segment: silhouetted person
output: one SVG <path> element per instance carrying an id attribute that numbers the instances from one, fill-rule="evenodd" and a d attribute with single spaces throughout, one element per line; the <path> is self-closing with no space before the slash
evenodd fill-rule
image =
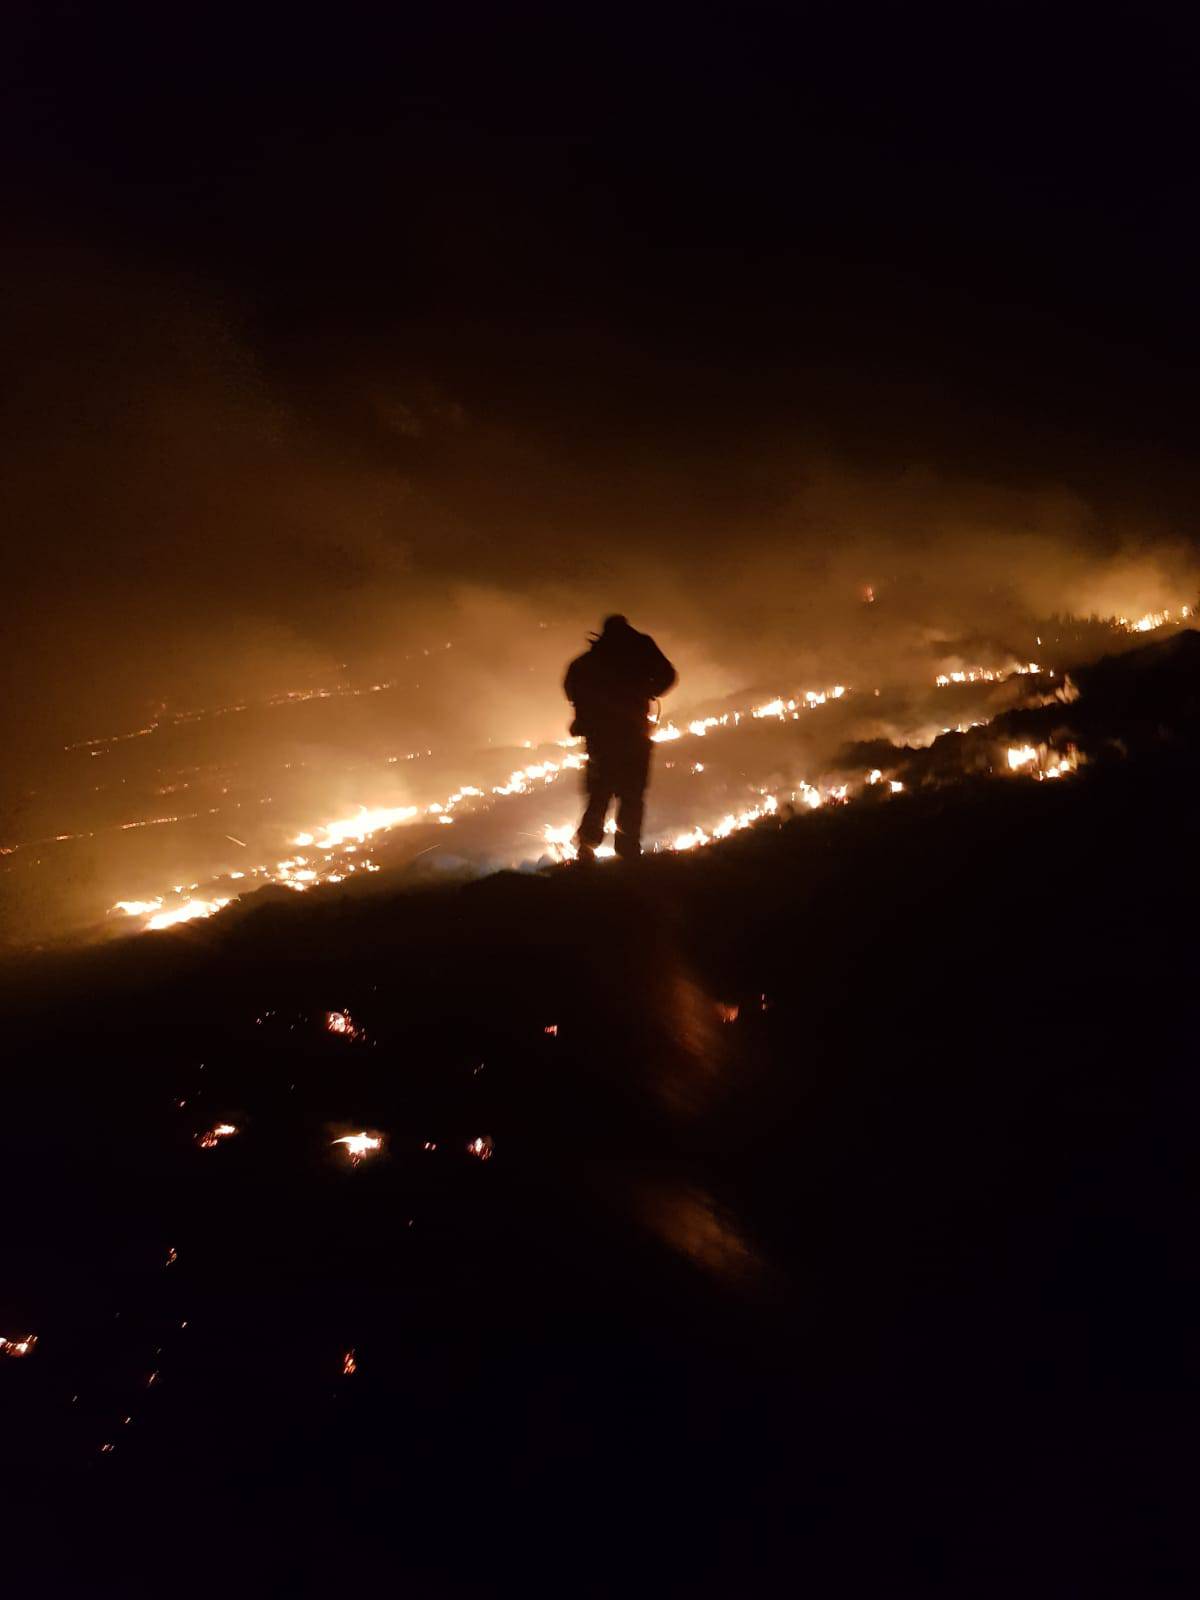
<path id="1" fill-rule="evenodd" d="M 633 629 L 623 615 L 608 616 L 588 650 L 569 665 L 563 689 L 576 710 L 570 733 L 586 738 L 588 758 L 584 779 L 588 802 L 576 838 L 580 862 L 591 862 L 602 839 L 609 801 L 617 800 L 615 853 L 626 860 L 638 857 L 651 750 L 649 704 L 676 683 L 676 670 L 649 636 Z"/>

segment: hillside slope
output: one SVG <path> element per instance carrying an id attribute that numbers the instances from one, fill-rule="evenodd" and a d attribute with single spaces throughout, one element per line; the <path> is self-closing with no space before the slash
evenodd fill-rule
<path id="1" fill-rule="evenodd" d="M 39 1339 L 25 1359 L 3 1361 L 10 1500 L 39 1546 L 39 1567 L 104 1594 L 211 1587 L 209 1559 L 273 1593 L 306 1594 L 370 1577 L 417 1594 L 762 1592 L 788 1570 L 822 1593 L 1179 1592 L 1186 1584 L 1197 1325 L 1189 876 L 1199 755 L 1196 635 L 1187 634 L 1079 674 L 1080 694 L 907 757 L 904 794 L 766 824 L 707 851 L 583 874 L 572 868 L 341 902 L 260 896 L 226 921 L 8 969 L 3 1192 L 14 1239 L 0 1291 L 0 1336 Z M 1077 748 L 1087 760 L 1061 783 L 988 772 L 975 747 L 1000 736 Z M 356 1165 L 336 1140 L 363 1130 L 383 1142 Z M 70 1551 L 52 1537 L 65 1511 L 80 1534 Z"/>

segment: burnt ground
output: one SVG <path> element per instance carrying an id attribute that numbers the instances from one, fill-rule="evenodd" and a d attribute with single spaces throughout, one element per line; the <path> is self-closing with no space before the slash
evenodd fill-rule
<path id="1" fill-rule="evenodd" d="M 7 969 L 0 1335 L 39 1334 L 28 1359 L 0 1359 L 7 1576 L 27 1593 L 322 1593 L 370 1582 L 409 1595 L 824 1594 L 1066 1595 L 1192 1593 L 1198 1321 L 1193 865 L 1200 754 L 1195 634 L 1084 673 L 1078 703 L 1010 714 L 1020 737 L 1073 737 L 1091 763 L 1061 782 L 946 772 L 948 744 L 907 767 L 912 792 L 764 826 L 699 855 L 581 873 L 573 869 L 351 901 L 263 897 L 212 923 Z M 363 1127 L 386 1135 L 383 1151 L 354 1168 L 331 1139 Z M 226 1119 L 239 1134 L 208 1150 L 195 1135 Z M 326 1012 L 348 1012 L 363 1037 L 331 1034 Z"/>

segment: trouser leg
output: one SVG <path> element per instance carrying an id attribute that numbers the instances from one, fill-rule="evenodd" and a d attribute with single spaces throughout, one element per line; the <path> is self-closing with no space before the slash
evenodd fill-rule
<path id="1" fill-rule="evenodd" d="M 602 843 L 606 815 L 613 792 L 608 776 L 599 763 L 594 766 L 590 756 L 589 764 L 585 772 L 587 804 L 576 835 L 577 845 L 582 849 L 593 849 Z"/>
<path id="2" fill-rule="evenodd" d="M 623 763 L 618 790 L 617 831 L 615 845 L 617 856 L 627 859 L 636 858 L 641 854 L 641 836 L 644 814 L 645 792 L 648 781 L 651 744 L 647 741 L 629 751 Z"/>

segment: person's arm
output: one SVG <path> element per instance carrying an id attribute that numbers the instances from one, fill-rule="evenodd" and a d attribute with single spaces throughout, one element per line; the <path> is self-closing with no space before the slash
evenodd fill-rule
<path id="1" fill-rule="evenodd" d="M 672 688 L 678 680 L 675 668 L 656 645 L 651 645 L 652 653 L 649 663 L 650 694 L 651 698 L 657 698 Z"/>

